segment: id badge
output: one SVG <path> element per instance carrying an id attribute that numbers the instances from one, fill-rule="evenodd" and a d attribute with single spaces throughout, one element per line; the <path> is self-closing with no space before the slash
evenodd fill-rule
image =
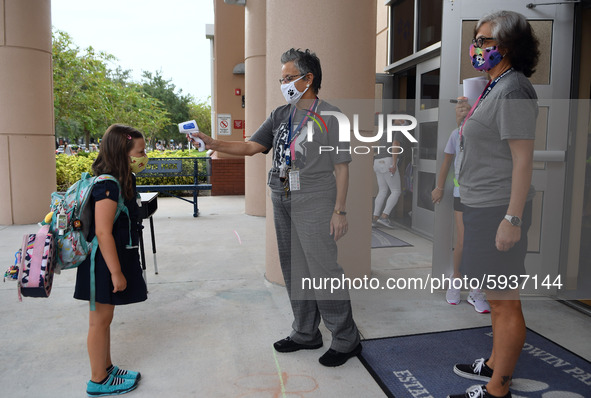
<path id="1" fill-rule="evenodd" d="M 291 170 L 289 173 L 289 179 L 290 191 L 295 191 L 300 190 L 300 177 L 299 170 Z"/>

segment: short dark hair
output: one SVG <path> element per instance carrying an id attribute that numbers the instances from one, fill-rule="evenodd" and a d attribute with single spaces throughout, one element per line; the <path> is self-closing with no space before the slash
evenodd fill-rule
<path id="1" fill-rule="evenodd" d="M 525 76 L 530 77 L 534 72 L 539 59 L 539 42 L 534 34 L 530 24 L 523 15 L 512 11 L 497 11 L 486 15 L 479 20 L 475 27 L 474 38 L 483 23 L 490 23 L 492 36 L 496 39 L 499 47 L 506 50 L 509 59 L 513 68 L 518 71 L 522 72 Z"/>
<path id="2" fill-rule="evenodd" d="M 285 64 L 288 62 L 294 62 L 294 64 L 301 74 L 312 73 L 314 77 L 313 82 L 311 87 L 315 94 L 318 94 L 321 87 L 322 76 L 322 72 L 319 58 L 312 52 L 308 48 L 304 51 L 292 48 L 281 55 L 281 63 Z"/>

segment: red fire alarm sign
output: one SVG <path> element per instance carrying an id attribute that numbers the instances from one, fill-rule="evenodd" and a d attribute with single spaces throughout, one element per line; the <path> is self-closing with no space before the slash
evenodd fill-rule
<path id="1" fill-rule="evenodd" d="M 235 94 L 236 96 L 240 96 L 241 94 L 241 89 L 237 88 L 236 90 L 235 88 Z"/>
<path id="2" fill-rule="evenodd" d="M 234 129 L 243 129 L 244 127 L 244 121 L 242 120 L 234 120 Z"/>

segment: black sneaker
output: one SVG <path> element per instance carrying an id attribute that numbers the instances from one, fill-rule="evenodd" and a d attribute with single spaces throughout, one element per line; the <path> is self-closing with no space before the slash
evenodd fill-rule
<path id="1" fill-rule="evenodd" d="M 334 367 L 342 365 L 348 361 L 351 358 L 360 354 L 362 350 L 362 346 L 360 342 L 353 350 L 347 353 L 343 353 L 330 349 L 323 355 L 319 358 L 319 362 L 323 365 L 329 367 Z"/>
<path id="2" fill-rule="evenodd" d="M 473 386 L 469 388 L 464 394 L 452 395 L 448 395 L 447 398 L 512 398 L 511 392 L 509 392 L 505 395 L 501 397 L 497 397 L 490 394 L 488 392 L 486 389 L 486 386 Z"/>
<path id="3" fill-rule="evenodd" d="M 475 362 L 471 364 L 456 364 L 454 367 L 454 373 L 462 377 L 470 379 L 488 382 L 491 378 L 494 370 L 486 365 L 486 361 L 483 357 L 479 359 L 475 360 Z"/>
<path id="4" fill-rule="evenodd" d="M 293 352 L 304 349 L 317 349 L 322 347 L 323 343 L 321 342 L 317 344 L 313 345 L 307 345 L 298 343 L 294 341 L 289 336 L 286 338 L 278 341 L 274 343 L 274 347 L 277 352 L 285 353 L 289 352 Z"/>

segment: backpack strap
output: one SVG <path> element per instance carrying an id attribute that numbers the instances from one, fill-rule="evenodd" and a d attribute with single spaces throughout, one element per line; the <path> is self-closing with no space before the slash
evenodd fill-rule
<path id="1" fill-rule="evenodd" d="M 90 271 L 90 311 L 96 311 L 96 291 L 95 268 L 95 260 L 96 254 L 98 247 L 98 240 L 95 234 L 95 236 L 91 242 L 92 252 L 91 250 Z"/>
<path id="2" fill-rule="evenodd" d="M 117 204 L 117 209 L 114 220 L 116 220 L 122 211 L 127 216 L 128 220 L 128 230 L 129 242 L 127 248 L 132 248 L 131 227 L 131 220 L 129 214 L 128 208 L 125 206 L 123 196 L 121 191 L 121 187 L 118 180 L 114 177 L 107 174 L 105 174 L 98 177 L 96 182 L 101 181 L 107 180 L 114 181 L 117 185 L 119 189 L 119 194 Z"/>
<path id="3" fill-rule="evenodd" d="M 18 296 L 19 302 L 22 302 L 22 298 L 21 287 L 23 275 L 24 274 L 23 269 L 23 263 L 25 256 L 26 247 L 28 239 L 28 235 L 24 234 L 23 241 L 21 247 L 21 253 L 19 257 L 17 259 L 17 266 L 19 270 L 18 275 L 18 285 L 17 283 Z"/>
<path id="4" fill-rule="evenodd" d="M 35 243 L 33 247 L 31 266 L 29 273 L 30 276 L 29 281 L 29 286 L 34 287 L 39 287 L 39 276 L 41 273 L 41 266 L 45 242 L 45 240 L 49 232 L 49 225 L 43 225 L 37 233 L 35 239 Z"/>
<path id="5" fill-rule="evenodd" d="M 120 196 L 118 204 L 117 210 L 115 218 L 117 218 L 120 213 L 122 212 L 127 215 L 128 221 L 128 230 L 129 242 L 126 248 L 132 248 L 131 225 L 131 221 L 128 208 L 124 205 L 122 197 Z"/>

